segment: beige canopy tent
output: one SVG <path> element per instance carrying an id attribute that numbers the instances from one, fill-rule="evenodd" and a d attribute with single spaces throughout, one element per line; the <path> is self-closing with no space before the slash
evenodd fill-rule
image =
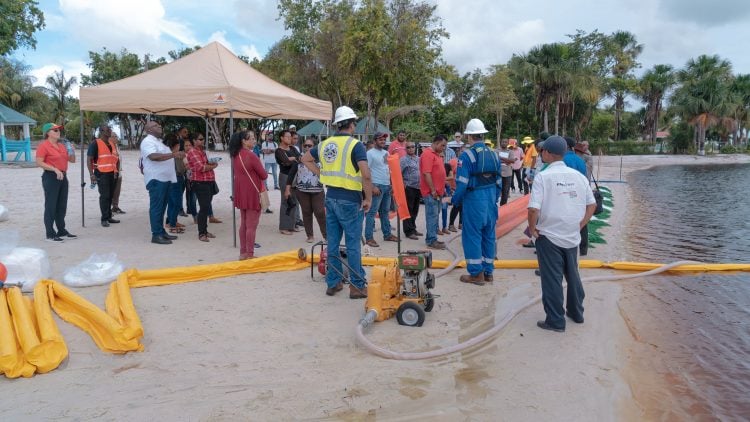
<path id="1" fill-rule="evenodd" d="M 149 71 L 120 80 L 96 86 L 80 88 L 80 110 L 124 113 L 206 117 L 230 117 L 230 111 L 235 118 L 275 118 L 309 120 L 329 120 L 332 114 L 332 104 L 328 101 L 320 100 L 300 93 L 273 80 L 251 67 L 218 42 L 212 42 L 199 50 L 178 60 Z"/>
<path id="2" fill-rule="evenodd" d="M 259 118 L 311 120 L 330 120 L 332 113 L 332 104 L 300 93 L 277 82 L 254 69 L 218 42 L 212 42 L 189 55 L 170 63 L 149 71 L 120 80 L 96 86 L 80 88 L 80 109 L 88 111 L 202 117 L 208 122 L 210 118 L 230 118 L 230 132 L 234 131 L 233 118 Z M 81 175 L 82 191 L 85 184 L 82 164 Z M 84 149 L 80 160 L 85 164 Z M 82 225 L 86 224 L 82 211 Z M 83 139 L 83 126 L 80 133 Z"/>

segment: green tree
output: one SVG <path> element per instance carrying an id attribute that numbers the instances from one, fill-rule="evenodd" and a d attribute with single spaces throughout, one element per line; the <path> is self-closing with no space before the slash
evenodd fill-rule
<path id="1" fill-rule="evenodd" d="M 41 10 L 37 7 L 38 3 L 33 0 L 2 0 L 0 3 L 0 15 L 2 18 L 0 21 L 0 56 L 5 56 L 20 47 L 27 46 L 33 49 L 36 47 L 36 40 L 33 33 L 45 27 L 44 16 Z"/>
<path id="2" fill-rule="evenodd" d="M 608 81 L 610 90 L 614 99 L 615 121 L 615 141 L 620 139 L 621 116 L 624 109 L 626 95 L 635 91 L 637 86 L 637 81 L 632 71 L 640 65 L 637 59 L 643 49 L 643 45 L 637 43 L 635 35 L 627 31 L 615 31 L 608 39 L 607 46 L 613 62 L 611 69 L 611 76 Z"/>
<path id="3" fill-rule="evenodd" d="M 502 65 L 496 65 L 491 68 L 489 74 L 483 78 L 484 95 L 486 99 L 488 112 L 489 111 L 495 114 L 496 124 L 496 128 L 498 140 L 502 137 L 503 122 L 505 114 L 509 108 L 515 106 L 519 103 L 511 82 L 509 69 Z"/>
<path id="4" fill-rule="evenodd" d="M 704 147 L 707 130 L 720 122 L 721 118 L 731 115 L 736 106 L 729 90 L 733 79 L 731 63 L 716 56 L 701 55 L 697 58 L 689 60 L 684 68 L 678 72 L 678 79 L 681 85 L 676 91 L 673 98 L 674 105 L 687 122 L 695 128 L 695 143 L 699 154 L 704 154 Z"/>
<path id="5" fill-rule="evenodd" d="M 65 78 L 64 69 L 58 72 L 56 71 L 45 79 L 50 93 L 53 97 L 57 106 L 57 109 L 54 121 L 60 122 L 64 126 L 67 114 L 66 103 L 68 100 L 68 95 L 73 86 L 77 83 L 76 77 Z"/>
<path id="6" fill-rule="evenodd" d="M 656 133 L 658 129 L 659 121 L 659 117 L 662 107 L 662 102 L 666 93 L 676 84 L 676 76 L 671 65 L 659 64 L 646 71 L 640 80 L 639 84 L 639 88 L 640 97 L 646 105 L 647 114 L 646 115 L 645 124 L 649 139 L 653 144 L 656 140 Z"/>
<path id="7" fill-rule="evenodd" d="M 461 76 L 453 66 L 448 65 L 442 71 L 441 84 L 443 87 L 442 94 L 446 107 L 444 114 L 444 118 L 451 128 L 455 128 L 461 131 L 469 120 L 473 110 L 482 93 L 482 73 L 478 68 Z"/>
<path id="8" fill-rule="evenodd" d="M 737 128 L 732 140 L 734 144 L 742 143 L 747 141 L 747 127 L 750 126 L 750 74 L 742 74 L 735 77 L 730 87 L 730 90 L 736 100 L 736 107 L 734 111 L 734 116 Z"/>

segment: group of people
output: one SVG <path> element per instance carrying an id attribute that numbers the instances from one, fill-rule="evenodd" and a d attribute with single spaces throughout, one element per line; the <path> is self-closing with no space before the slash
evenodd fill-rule
<path id="1" fill-rule="evenodd" d="M 585 228 L 596 206 L 590 185 L 591 163 L 587 145 L 554 135 L 535 141 L 528 137 L 522 141 L 523 149 L 513 140 L 500 140 L 498 151 L 484 138 L 488 131 L 479 119 L 470 119 L 463 133 L 455 133 L 456 141 L 466 137 L 468 142 L 457 154 L 447 146 L 447 137 L 438 134 L 418 157 L 415 144 L 401 131 L 386 150 L 387 134 L 376 133 L 370 150 L 353 136 L 357 117 L 352 109 L 343 105 L 336 110 L 333 123 L 337 133 L 319 143 L 305 138 L 300 148 L 294 127 L 279 132 L 279 143 L 274 142 L 272 134 L 259 146 L 253 131 L 243 130 L 233 134 L 228 145 L 233 167 L 233 203 L 240 211 L 240 259 L 255 259 L 257 229 L 262 212 L 273 212 L 261 201 L 271 179 L 280 193 L 279 230 L 284 236 L 299 231 L 298 225 L 303 225 L 309 242 L 313 242 L 313 216 L 328 246 L 329 269 L 326 274 L 326 294 L 332 296 L 343 289 L 344 273 L 349 275 L 349 298 L 356 299 L 367 297 L 365 274 L 361 261 L 362 236 L 367 245 L 379 247 L 374 237 L 375 219 L 379 217 L 384 242 L 399 240 L 392 234 L 389 218 L 394 206 L 389 157 L 397 155 L 410 218 L 404 221 L 404 235 L 413 240 L 423 235 L 415 227 L 421 201 L 425 206 L 425 245 L 433 249 L 445 249 L 445 243 L 438 240 L 438 235 L 456 232 L 453 219 L 461 215 L 462 243 L 468 273 L 458 278 L 461 282 L 479 285 L 494 282 L 495 234 L 498 206 L 507 202 L 511 189 L 530 195 L 528 214 L 529 232 L 535 245 L 539 263 L 546 319 L 537 323 L 542 329 L 565 331 L 565 314 L 578 324 L 583 322 L 583 290 L 578 273 L 578 247 L 585 256 Z M 215 236 L 206 230 L 213 196 L 218 192 L 214 171 L 219 161 L 207 159 L 201 133 L 191 138 L 181 130 L 165 144 L 160 123 L 148 121 L 140 148 L 144 181 L 150 197 L 149 211 L 153 244 L 169 244 L 184 230 L 175 217 L 182 212 L 182 192 L 189 181 L 188 211 L 192 195 L 198 202 L 197 222 L 199 240 L 207 242 Z M 37 162 L 44 170 L 45 211 L 44 218 L 48 241 L 76 237 L 66 230 L 64 220 L 67 201 L 67 163 L 76 161 L 72 146 L 61 141 L 60 126 L 50 123 L 43 125 L 44 140 L 37 150 Z M 112 217 L 120 208 L 113 200 L 121 166 L 117 144 L 108 126 L 101 125 L 98 139 L 89 146 L 87 164 L 92 182 L 99 186 L 102 227 L 119 222 Z M 568 281 L 567 307 L 563 307 L 562 276 Z M 343 237 L 347 264 L 344 270 L 340 245 Z M 452 205 L 450 225 L 446 226 L 447 205 Z M 439 226 L 439 211 L 443 210 L 443 226 Z"/>

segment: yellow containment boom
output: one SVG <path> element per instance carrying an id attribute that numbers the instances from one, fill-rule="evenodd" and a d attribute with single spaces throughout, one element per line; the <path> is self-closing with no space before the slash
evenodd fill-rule
<path id="1" fill-rule="evenodd" d="M 52 309 L 64 320 L 87 332 L 102 351 L 110 353 L 124 353 L 144 350 L 141 341 L 143 329 L 131 297 L 130 288 L 175 284 L 221 278 L 244 274 L 272 272 L 293 271 L 308 268 L 313 258 L 316 263 L 318 256 L 308 256 L 305 260 L 298 258 L 298 252 L 294 250 L 251 260 L 153 270 L 126 269 L 110 286 L 103 310 L 54 280 L 40 280 L 34 288 L 34 299 L 22 295 L 18 287 L 0 289 L 0 372 L 9 378 L 28 377 L 53 370 L 68 356 L 67 347 L 52 316 Z M 635 271 L 644 271 L 658 268 L 662 264 L 621 262 L 607 263 L 594 260 L 581 260 L 580 268 L 596 268 Z M 670 268 L 671 272 L 750 271 L 750 264 L 691 264 Z M 505 269 L 537 269 L 537 260 L 497 260 L 494 268 Z M 363 265 L 381 265 L 393 262 L 395 258 L 363 257 Z M 444 268 L 449 265 L 449 261 L 433 261 L 433 268 Z"/>

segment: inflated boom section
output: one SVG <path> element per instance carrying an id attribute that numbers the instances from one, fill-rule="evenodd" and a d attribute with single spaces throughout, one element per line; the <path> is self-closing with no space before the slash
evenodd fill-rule
<path id="1" fill-rule="evenodd" d="M 33 302 L 29 296 L 23 296 L 19 288 L 0 289 L 0 372 L 9 378 L 26 377 L 54 370 L 68 355 L 67 347 L 52 316 L 52 309 L 65 321 L 78 327 L 89 334 L 95 343 L 102 351 L 110 353 L 124 353 L 144 350 L 140 340 L 143 335 L 143 329 L 131 297 L 130 288 L 175 284 L 221 278 L 244 274 L 289 271 L 309 268 L 311 258 L 316 263 L 318 256 L 310 256 L 305 260 L 299 259 L 297 251 L 289 251 L 252 260 L 234 261 L 225 263 L 142 271 L 130 269 L 120 274 L 117 280 L 111 284 L 103 310 L 54 280 L 42 280 L 35 286 Z M 607 263 L 595 260 L 581 260 L 581 268 L 596 268 L 632 271 L 646 271 L 659 268 L 662 264 L 622 262 Z M 750 264 L 686 264 L 668 269 L 672 272 L 741 271 L 750 271 Z M 497 260 L 494 268 L 505 269 L 537 269 L 536 260 Z M 363 257 L 363 265 L 381 265 L 393 262 L 396 258 Z M 433 261 L 433 268 L 446 268 L 450 261 Z"/>

